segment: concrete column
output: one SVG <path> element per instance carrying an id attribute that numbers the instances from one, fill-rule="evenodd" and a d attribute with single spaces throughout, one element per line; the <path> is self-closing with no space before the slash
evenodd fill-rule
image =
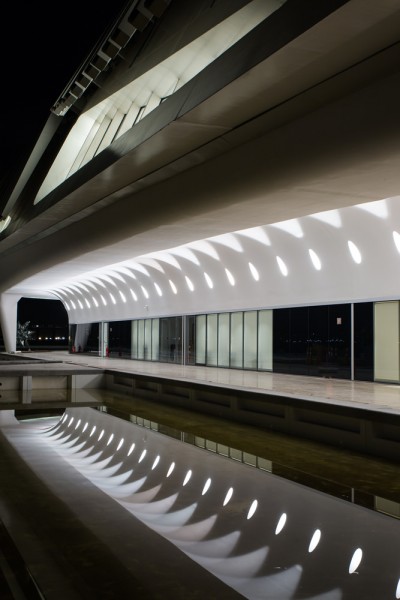
<path id="1" fill-rule="evenodd" d="M 21 296 L 13 294 L 2 293 L 0 296 L 0 321 L 6 352 L 12 353 L 16 353 L 17 316 L 17 306 Z"/>

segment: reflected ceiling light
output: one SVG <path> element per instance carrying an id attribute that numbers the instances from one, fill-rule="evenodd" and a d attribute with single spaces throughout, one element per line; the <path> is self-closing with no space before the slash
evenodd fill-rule
<path id="1" fill-rule="evenodd" d="M 248 265 L 251 273 L 255 281 L 259 281 L 259 275 L 258 271 L 254 265 L 250 262 L 249 261 Z"/>
<path id="2" fill-rule="evenodd" d="M 258 501 L 256 500 L 254 500 L 251 505 L 247 515 L 247 520 L 248 520 L 253 516 L 257 509 L 258 503 Z"/>
<path id="3" fill-rule="evenodd" d="M 292 219 L 284 221 L 272 224 L 271 226 L 286 232 L 298 238 L 302 238 L 304 234 L 298 219 Z"/>
<path id="4" fill-rule="evenodd" d="M 95 306 L 98 307 L 98 303 L 95 297 L 93 296 L 92 295 L 92 299 Z"/>
<path id="5" fill-rule="evenodd" d="M 160 456 L 158 455 L 154 461 L 153 465 L 152 465 L 151 469 L 154 470 L 158 464 L 160 460 Z"/>
<path id="6" fill-rule="evenodd" d="M 375 201 L 356 205 L 356 207 L 372 214 L 378 217 L 383 219 L 388 217 L 388 209 L 387 205 L 386 200 L 378 200 L 380 201 Z"/>
<path id="7" fill-rule="evenodd" d="M 124 303 L 126 303 L 126 298 L 122 291 L 119 290 L 119 293 L 121 298 Z"/>
<path id="8" fill-rule="evenodd" d="M 68 427 L 70 427 L 70 426 L 73 422 L 74 421 L 74 417 L 71 417 L 71 418 L 68 424 Z"/>
<path id="9" fill-rule="evenodd" d="M 82 310 L 84 308 L 83 305 L 79 299 L 77 300 L 80 307 Z"/>
<path id="10" fill-rule="evenodd" d="M 128 452 L 127 455 L 129 457 L 133 451 L 135 447 L 135 443 L 132 443 Z"/>
<path id="11" fill-rule="evenodd" d="M 210 238 L 209 239 L 211 242 L 220 244 L 238 252 L 243 252 L 243 248 L 240 242 L 237 238 L 233 233 L 227 233 L 221 235 Z"/>
<path id="12" fill-rule="evenodd" d="M 114 437 L 114 434 L 112 433 L 109 438 L 108 443 L 107 441 L 107 446 L 111 443 Z"/>
<path id="13" fill-rule="evenodd" d="M 230 500 L 233 494 L 233 489 L 234 488 L 230 487 L 225 497 L 223 504 L 223 506 L 226 506 Z"/>
<path id="14" fill-rule="evenodd" d="M 174 294 L 177 294 L 177 289 L 174 283 L 170 280 L 169 279 L 169 283 L 172 290 Z"/>
<path id="15" fill-rule="evenodd" d="M 233 287 L 235 284 L 235 280 L 231 272 L 226 268 L 225 267 L 225 272 L 227 276 L 229 282 Z"/>
<path id="16" fill-rule="evenodd" d="M 187 275 L 186 277 L 185 275 L 185 279 L 188 287 L 190 291 L 194 291 L 194 286 L 192 282 Z"/>
<path id="17" fill-rule="evenodd" d="M 137 296 L 134 291 L 130 288 L 130 290 L 132 297 L 135 300 L 133 301 L 137 301 Z"/>
<path id="18" fill-rule="evenodd" d="M 90 310 L 91 306 L 88 300 L 85 298 L 85 302 L 88 308 L 89 308 Z"/>
<path id="19" fill-rule="evenodd" d="M 162 291 L 159 285 L 155 282 L 154 281 L 154 286 L 156 290 L 158 295 L 161 297 L 162 295 Z"/>
<path id="20" fill-rule="evenodd" d="M 96 429 L 96 426 L 93 426 L 92 430 L 89 437 L 93 437 L 91 436 L 95 433 Z"/>
<path id="21" fill-rule="evenodd" d="M 122 446 L 123 446 L 124 442 L 124 438 L 121 438 L 121 439 L 118 445 L 116 450 L 119 451 Z"/>
<path id="22" fill-rule="evenodd" d="M 202 491 L 202 495 L 205 495 L 209 489 L 211 485 L 211 478 L 208 478 L 206 482 Z"/>
<path id="23" fill-rule="evenodd" d="M 107 304 L 107 302 L 103 295 L 100 295 L 102 301 L 104 306 L 108 305 Z"/>
<path id="24" fill-rule="evenodd" d="M 139 286 L 141 287 L 143 294 L 147 300 L 149 297 L 149 295 L 146 289 L 143 285 Z"/>
<path id="25" fill-rule="evenodd" d="M 287 276 L 288 274 L 288 270 L 286 265 L 282 259 L 278 256 L 276 256 L 276 259 L 280 270 L 283 276 Z"/>
<path id="26" fill-rule="evenodd" d="M 186 259 L 195 264 L 199 267 L 200 263 L 199 260 L 193 251 L 186 247 L 182 246 L 170 249 L 170 253 L 174 255 L 176 255 Z"/>
<path id="27" fill-rule="evenodd" d="M 251 228 L 242 230 L 236 232 L 236 234 L 245 236 L 261 243 L 269 247 L 271 244 L 270 240 L 265 230 L 261 227 L 255 227 Z"/>
<path id="28" fill-rule="evenodd" d="M 141 454 L 139 458 L 138 463 L 139 463 L 145 458 L 147 451 L 148 450 L 144 449 Z"/>
<path id="29" fill-rule="evenodd" d="M 315 252 L 314 250 L 310 249 L 308 250 L 312 263 L 316 270 L 321 270 L 321 266 L 322 268 L 321 262 L 318 256 Z"/>
<path id="30" fill-rule="evenodd" d="M 361 549 L 362 548 L 358 548 L 354 553 L 350 563 L 349 570 L 349 574 L 350 574 L 354 573 L 360 564 L 362 559 L 363 553 Z"/>
<path id="31" fill-rule="evenodd" d="M 341 217 L 339 211 L 335 209 L 336 210 L 325 211 L 317 213 L 310 215 L 310 217 L 332 226 L 336 228 L 340 228 L 342 226 L 342 222 Z"/>
<path id="32" fill-rule="evenodd" d="M 356 245 L 351 241 L 347 242 L 350 253 L 355 263 L 360 264 L 362 261 L 362 257 L 360 251 Z"/>
<path id="33" fill-rule="evenodd" d="M 100 434 L 98 440 L 99 441 L 101 440 L 104 434 L 104 429 L 103 429 Z"/>
<path id="34" fill-rule="evenodd" d="M 314 533 L 311 539 L 308 550 L 309 553 L 313 552 L 319 543 L 321 538 L 321 532 L 318 528 Z"/>
<path id="35" fill-rule="evenodd" d="M 396 246 L 398 252 L 400 253 L 400 235 L 397 231 L 393 231 L 393 236 L 394 242 Z"/>
<path id="36" fill-rule="evenodd" d="M 198 240 L 198 241 L 192 242 L 187 246 L 202 253 L 203 253 L 207 255 L 216 260 L 219 260 L 219 255 L 217 251 L 208 240 Z"/>
<path id="37" fill-rule="evenodd" d="M 280 518 L 277 525 L 275 532 L 275 535 L 277 535 L 281 532 L 284 527 L 286 523 L 287 517 L 286 513 L 283 513 Z"/>
<path id="38" fill-rule="evenodd" d="M 189 481 L 192 475 L 192 471 L 190 470 L 189 470 L 186 475 L 182 485 L 185 486 Z"/>
<path id="39" fill-rule="evenodd" d="M 79 419 L 75 427 L 75 430 L 78 428 L 81 422 L 81 419 Z"/>
<path id="40" fill-rule="evenodd" d="M 172 473 L 175 467 L 175 462 L 172 462 L 167 473 L 166 477 L 168 478 Z"/>
<path id="41" fill-rule="evenodd" d="M 205 272 L 204 271 L 204 276 L 208 286 L 211 290 L 213 287 L 213 283 L 209 275 Z"/>
<path id="42" fill-rule="evenodd" d="M 86 422 L 83 428 L 82 432 L 83 434 L 86 430 L 88 426 L 88 422 Z"/>
<path id="43" fill-rule="evenodd" d="M 116 300 L 112 293 L 110 292 L 109 291 L 109 295 L 111 299 L 113 304 L 116 304 Z"/>

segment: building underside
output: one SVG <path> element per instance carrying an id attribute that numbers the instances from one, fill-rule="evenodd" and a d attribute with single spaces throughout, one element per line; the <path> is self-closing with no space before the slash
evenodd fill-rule
<path id="1" fill-rule="evenodd" d="M 266 0 L 186 3 L 180 0 L 128 2 L 125 10 L 77 71 L 52 108 L 49 120 L 10 196 L 2 200 L 0 228 L 0 319 L 7 352 L 15 351 L 17 302 L 21 297 L 61 299 L 69 314 L 72 347 L 85 349 L 93 329 L 101 356 L 113 351 L 134 358 L 296 373 L 296 361 L 307 365 L 307 374 L 399 382 L 399 283 L 396 275 L 400 258 L 399 160 L 400 42 L 400 8 L 395 0 L 378 3 L 368 0 L 303 1 Z M 360 347 L 368 337 L 368 359 L 365 364 Z M 120 333 L 119 342 L 113 338 L 113 322 Z"/>

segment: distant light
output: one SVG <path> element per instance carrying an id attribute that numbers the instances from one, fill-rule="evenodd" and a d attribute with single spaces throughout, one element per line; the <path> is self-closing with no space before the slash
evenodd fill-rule
<path id="1" fill-rule="evenodd" d="M 98 440 L 99 441 L 101 440 L 104 434 L 104 429 L 103 429 L 100 434 Z"/>
<path id="2" fill-rule="evenodd" d="M 175 467 L 175 462 L 172 462 L 167 473 L 166 477 L 168 478 L 172 473 Z"/>
<path id="3" fill-rule="evenodd" d="M 75 427 L 75 430 L 78 428 L 81 422 L 81 419 L 79 419 Z"/>
<path id="4" fill-rule="evenodd" d="M 127 455 L 129 457 L 133 451 L 135 447 L 135 443 L 132 443 L 128 452 Z"/>
<path id="5" fill-rule="evenodd" d="M 92 430 L 89 437 L 93 437 L 91 436 L 95 433 L 96 429 L 96 426 L 93 426 Z"/>
<path id="6" fill-rule="evenodd" d="M 83 428 L 82 432 L 83 434 L 86 430 L 88 426 L 88 422 L 86 422 Z"/>
<path id="7" fill-rule="evenodd" d="M 139 463 L 145 458 L 147 451 L 148 450 L 144 449 L 141 454 L 139 458 L 138 463 Z"/>
<path id="8" fill-rule="evenodd" d="M 107 443 L 107 446 L 111 443 L 114 437 L 114 434 L 111 434 Z"/>
<path id="9" fill-rule="evenodd" d="M 151 469 L 154 470 L 158 464 L 160 460 L 160 456 L 158 455 L 154 461 L 153 465 L 152 465 Z"/>
<path id="10" fill-rule="evenodd" d="M 121 438 L 121 439 L 117 447 L 117 451 L 120 450 L 120 449 L 124 443 L 124 438 Z"/>

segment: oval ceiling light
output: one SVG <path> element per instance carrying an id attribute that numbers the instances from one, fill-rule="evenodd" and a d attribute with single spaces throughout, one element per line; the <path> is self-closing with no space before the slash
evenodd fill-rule
<path id="1" fill-rule="evenodd" d="M 88 300 L 85 298 L 85 302 L 87 306 L 87 308 L 89 308 L 90 310 L 91 306 Z"/>
<path id="2" fill-rule="evenodd" d="M 351 241 L 348 241 L 348 247 L 351 255 L 353 259 L 356 264 L 360 264 L 362 262 L 362 258 L 361 253 L 357 246 Z"/>
<path id="3" fill-rule="evenodd" d="M 114 437 L 114 434 L 112 433 L 109 438 L 107 444 L 107 446 L 111 443 Z"/>
<path id="4" fill-rule="evenodd" d="M 258 271 L 254 265 L 250 262 L 249 261 L 248 265 L 253 278 L 254 278 L 255 281 L 259 281 L 259 275 Z"/>
<path id="5" fill-rule="evenodd" d="M 187 275 L 186 277 L 185 275 L 185 279 L 188 287 L 190 291 L 194 291 L 194 286 L 192 282 Z"/>
<path id="6" fill-rule="evenodd" d="M 313 552 L 319 543 L 321 538 L 321 532 L 318 528 L 314 533 L 311 539 L 308 550 L 309 553 Z"/>
<path id="7" fill-rule="evenodd" d="M 172 473 L 175 467 L 175 462 L 172 462 L 167 473 L 166 477 L 168 478 Z"/>
<path id="8" fill-rule="evenodd" d="M 172 290 L 174 294 L 177 294 L 177 289 L 174 283 L 170 280 L 169 279 L 169 283 Z"/>
<path id="9" fill-rule="evenodd" d="M 397 231 L 393 231 L 393 236 L 394 242 L 396 246 L 397 251 L 400 253 L 400 235 Z"/>
<path id="10" fill-rule="evenodd" d="M 102 300 L 104 306 L 107 306 L 107 302 L 103 295 L 100 296 Z"/>
<path id="11" fill-rule="evenodd" d="M 211 485 L 211 478 L 208 478 L 206 482 L 202 491 L 202 495 L 205 495 L 206 493 L 209 489 Z"/>
<path id="12" fill-rule="evenodd" d="M 123 302 L 126 303 L 126 297 L 123 293 L 122 291 L 119 291 L 120 296 Z"/>
<path id="13" fill-rule="evenodd" d="M 187 473 L 183 482 L 183 486 L 185 486 L 189 481 L 192 475 L 192 471 L 190 469 Z"/>
<path id="14" fill-rule="evenodd" d="M 135 447 L 135 443 L 132 443 L 128 452 L 127 454 L 128 458 L 132 453 Z"/>
<path id="15" fill-rule="evenodd" d="M 396 590 L 396 600 L 399 600 L 400 598 L 400 579 L 399 579 Z"/>
<path id="16" fill-rule="evenodd" d="M 98 440 L 99 441 L 101 440 L 104 434 L 104 429 L 103 429 L 100 434 Z"/>
<path id="17" fill-rule="evenodd" d="M 321 270 L 322 264 L 321 266 L 321 262 L 318 256 L 315 252 L 314 250 L 310 249 L 308 251 L 313 265 L 316 270 Z"/>
<path id="18" fill-rule="evenodd" d="M 130 290 L 132 297 L 134 301 L 137 301 L 137 296 L 134 291 L 130 288 Z"/>
<path id="19" fill-rule="evenodd" d="M 154 281 L 154 286 L 159 297 L 160 296 L 161 298 L 162 294 L 162 291 L 159 285 L 155 282 Z"/>
<path id="20" fill-rule="evenodd" d="M 81 309 L 85 308 L 83 306 L 83 305 L 79 299 L 78 298 L 78 303 Z"/>
<path id="21" fill-rule="evenodd" d="M 89 424 L 87 423 L 89 422 L 86 422 L 82 430 L 82 432 L 83 434 L 86 430 Z"/>
<path id="22" fill-rule="evenodd" d="M 119 451 L 122 446 L 124 443 L 124 438 L 121 438 L 121 439 L 118 445 L 116 450 Z"/>
<path id="23" fill-rule="evenodd" d="M 223 506 L 226 506 L 230 500 L 233 494 L 233 489 L 234 488 L 230 487 L 225 497 L 223 504 Z"/>
<path id="24" fill-rule="evenodd" d="M 208 286 L 211 290 L 213 288 L 213 284 L 212 280 L 209 275 L 205 272 L 204 271 L 204 276 Z"/>
<path id="25" fill-rule="evenodd" d="M 147 453 L 147 451 L 148 450 L 144 449 L 141 454 L 139 459 L 138 462 L 139 463 L 144 459 Z"/>
<path id="26" fill-rule="evenodd" d="M 116 304 L 116 300 L 112 293 L 109 292 L 109 295 L 111 299 L 113 304 Z"/>
<path id="27" fill-rule="evenodd" d="M 286 265 L 284 261 L 278 256 L 276 256 L 276 259 L 280 270 L 282 274 L 282 275 L 286 277 L 288 274 L 288 270 Z"/>
<path id="28" fill-rule="evenodd" d="M 255 499 L 252 503 L 248 512 L 247 519 L 248 520 L 253 516 L 257 509 L 258 503 L 257 499 L 256 501 Z"/>
<path id="29" fill-rule="evenodd" d="M 74 310 L 75 309 L 76 309 L 75 303 L 71 300 L 71 304 Z"/>
<path id="30" fill-rule="evenodd" d="M 275 535 L 278 535 L 283 529 L 286 523 L 287 517 L 286 513 L 283 513 L 280 518 L 279 520 L 275 531 Z"/>
<path id="31" fill-rule="evenodd" d="M 235 279 L 231 272 L 226 268 L 225 267 L 225 272 L 227 276 L 229 282 L 233 287 L 235 284 Z"/>
<path id="32" fill-rule="evenodd" d="M 143 294 L 147 300 L 149 297 L 149 295 L 146 289 L 142 284 L 141 287 Z"/>
<path id="33" fill-rule="evenodd" d="M 89 437 L 93 437 L 91 436 L 95 433 L 96 429 L 96 426 L 93 426 L 92 430 Z"/>
<path id="34" fill-rule="evenodd" d="M 99 306 L 97 301 L 95 297 L 93 296 L 92 295 L 92 299 L 95 306 L 97 307 Z"/>
<path id="35" fill-rule="evenodd" d="M 354 553 L 350 563 L 349 570 L 349 574 L 350 574 L 354 573 L 360 564 L 362 559 L 363 553 L 361 549 L 362 548 L 358 548 Z"/>
<path id="36" fill-rule="evenodd" d="M 158 464 L 160 460 L 160 455 L 157 455 L 156 459 L 155 459 L 151 468 L 153 470 L 155 469 Z"/>

